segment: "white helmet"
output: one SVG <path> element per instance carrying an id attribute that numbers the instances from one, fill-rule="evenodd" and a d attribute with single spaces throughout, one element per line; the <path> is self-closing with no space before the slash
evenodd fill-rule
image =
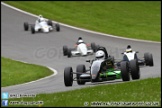
<path id="1" fill-rule="evenodd" d="M 127 53 L 132 52 L 131 45 L 128 45 L 126 51 Z"/>
<path id="2" fill-rule="evenodd" d="M 127 54 L 128 53 L 133 51 L 131 50 L 133 49 L 130 48 L 126 49 Z"/>
<path id="3" fill-rule="evenodd" d="M 83 40 L 79 40 L 78 43 L 83 43 Z"/>
<path id="4" fill-rule="evenodd" d="M 105 53 L 101 50 L 100 50 L 96 52 L 95 57 L 98 59 L 104 59 L 105 57 Z"/>

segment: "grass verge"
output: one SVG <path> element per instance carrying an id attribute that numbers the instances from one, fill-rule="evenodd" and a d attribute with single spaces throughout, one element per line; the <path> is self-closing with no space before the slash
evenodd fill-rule
<path id="1" fill-rule="evenodd" d="M 9 86 L 11 85 L 20 84 L 35 80 L 42 78 L 46 76 L 48 76 L 52 74 L 53 74 L 53 72 L 47 68 L 45 67 L 32 64 L 28 64 L 12 60 L 7 58 L 1 57 L 1 73 L 2 77 L 1 82 L 1 87 Z"/>
<path id="2" fill-rule="evenodd" d="M 62 92 L 47 94 L 39 94 L 34 98 L 19 98 L 9 99 L 9 102 L 13 101 L 26 102 L 30 102 L 35 101 L 35 102 L 39 101 L 43 101 L 44 104 L 42 105 L 29 105 L 28 106 L 53 106 L 51 107 L 58 106 L 62 106 L 66 107 L 75 106 L 91 106 L 91 102 L 93 102 L 95 101 L 99 103 L 102 102 L 108 102 L 112 103 L 106 106 L 120 106 L 118 105 L 127 106 L 161 106 L 161 78 L 157 77 L 159 78 L 149 78 L 147 79 L 134 81 L 121 83 L 115 84 L 102 85 L 91 87 L 74 90 L 70 91 Z M 125 105 L 123 105 L 119 102 L 125 102 Z M 8 105 L 11 106 L 17 106 L 19 105 Z M 133 105 L 129 104 L 132 103 Z M 87 102 L 86 104 L 84 103 Z M 23 106 L 23 105 L 20 105 L 21 106 Z M 24 105 L 25 106 L 27 106 L 27 105 Z M 134 105 L 133 103 L 134 101 Z"/>
<path id="3" fill-rule="evenodd" d="M 41 14 L 45 17 L 49 19 L 50 19 L 71 25 L 96 31 L 119 36 L 130 38 L 131 38 L 156 41 L 161 41 L 161 5 L 160 1 L 47 1 L 6 1 L 4 2 L 14 6 L 37 15 Z M 26 21 L 24 18 L 24 22 Z"/>

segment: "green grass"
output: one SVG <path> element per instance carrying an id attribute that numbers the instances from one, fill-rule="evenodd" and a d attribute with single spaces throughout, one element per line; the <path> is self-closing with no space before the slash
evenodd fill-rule
<path id="1" fill-rule="evenodd" d="M 53 72 L 47 68 L 45 67 L 32 64 L 28 64 L 12 60 L 7 58 L 1 57 L 1 87 L 9 86 L 11 85 L 20 84 L 31 81 L 39 79 L 49 75 L 53 74 Z"/>
<path id="2" fill-rule="evenodd" d="M 161 78 L 157 77 L 159 78 L 151 78 L 129 82 L 120 83 L 116 84 L 111 84 L 105 85 L 107 84 L 97 86 L 84 88 L 70 91 L 62 92 L 47 94 L 39 94 L 34 98 L 23 98 L 9 99 L 9 103 L 11 101 L 22 101 L 26 102 L 33 101 L 42 101 L 45 103 L 44 104 L 40 106 L 53 106 L 51 107 L 58 106 L 63 106 L 67 107 L 74 106 L 84 106 L 84 102 L 88 102 L 90 107 L 90 103 L 94 101 L 103 102 L 143 102 L 145 103 L 141 105 L 145 105 L 149 103 L 150 102 L 152 106 L 154 101 L 157 104 L 155 105 L 161 106 Z M 17 105 L 12 105 L 15 106 Z"/>
<path id="3" fill-rule="evenodd" d="M 41 14 L 45 17 L 49 19 L 51 19 L 71 25 L 96 31 L 119 36 L 130 38 L 131 38 L 156 41 L 161 41 L 161 2 L 159 1 L 47 1 L 49 2 L 43 1 L 30 1 L 32 2 L 26 1 L 27 2 L 21 1 L 6 1 L 4 2 L 19 8 L 35 14 L 37 15 Z M 24 19 L 24 21 L 28 21 L 26 20 Z"/>

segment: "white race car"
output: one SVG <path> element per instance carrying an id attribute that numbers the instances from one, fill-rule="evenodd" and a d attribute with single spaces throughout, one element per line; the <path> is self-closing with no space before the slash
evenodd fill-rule
<path id="1" fill-rule="evenodd" d="M 60 31 L 60 27 L 58 23 L 54 24 L 56 25 L 54 26 L 51 20 L 46 20 L 40 15 L 36 21 L 35 24 L 28 24 L 28 22 L 24 22 L 24 30 L 27 31 L 28 31 L 30 25 L 31 27 L 31 33 L 34 34 L 36 32 L 42 32 L 47 33 L 55 29 L 56 31 Z"/>
<path id="2" fill-rule="evenodd" d="M 98 45 L 97 45 L 94 43 L 88 44 L 84 43 L 81 43 L 77 45 L 76 43 L 75 48 L 68 48 L 65 44 L 63 47 L 63 55 L 66 56 L 66 54 L 69 59 L 71 56 L 78 56 L 76 55 L 80 56 L 78 55 L 82 56 L 86 56 L 90 54 L 92 54 L 98 50 L 96 49 L 100 46 Z"/>
<path id="3" fill-rule="evenodd" d="M 137 56 L 138 51 L 132 51 L 131 47 L 132 46 L 128 45 L 126 51 L 120 54 L 123 54 L 123 60 L 121 61 L 126 61 L 130 62 L 132 60 L 136 59 L 139 66 L 154 66 L 153 59 L 153 57 L 151 53 L 144 53 L 144 57 L 140 58 Z"/>

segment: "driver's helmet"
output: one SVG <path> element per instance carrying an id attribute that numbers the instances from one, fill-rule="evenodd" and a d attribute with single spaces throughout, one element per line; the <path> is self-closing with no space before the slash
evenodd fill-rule
<path id="1" fill-rule="evenodd" d="M 38 17 L 38 21 L 41 22 L 45 21 L 45 20 L 42 15 L 39 15 Z"/>
<path id="2" fill-rule="evenodd" d="M 41 15 L 39 15 L 38 18 L 43 18 L 43 16 Z"/>
<path id="3" fill-rule="evenodd" d="M 105 56 L 105 60 L 106 59 L 108 58 L 108 54 L 106 48 L 102 46 L 98 46 L 100 47 L 96 50 L 99 51 L 100 51 L 100 50 L 104 52 Z"/>
<path id="4" fill-rule="evenodd" d="M 104 59 L 105 58 L 105 54 L 104 51 L 100 50 L 98 50 L 95 55 L 96 59 Z"/>
<path id="5" fill-rule="evenodd" d="M 128 44 L 126 51 L 127 53 L 132 52 L 131 46 L 129 45 Z"/>
<path id="6" fill-rule="evenodd" d="M 83 43 L 85 42 L 82 40 L 78 40 L 78 44 Z"/>
<path id="7" fill-rule="evenodd" d="M 82 37 L 79 37 L 78 40 L 82 40 Z"/>

